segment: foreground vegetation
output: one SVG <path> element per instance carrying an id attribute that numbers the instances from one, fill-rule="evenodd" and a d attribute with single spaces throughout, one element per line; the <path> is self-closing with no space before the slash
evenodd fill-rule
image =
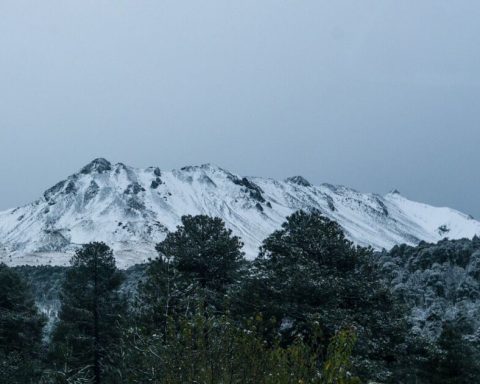
<path id="1" fill-rule="evenodd" d="M 255 261 L 249 262 L 244 259 L 241 241 L 228 230 L 220 219 L 203 216 L 184 216 L 180 227 L 157 246 L 158 257 L 125 273 L 116 268 L 112 251 L 103 242 L 84 245 L 73 257 L 69 268 L 25 268 L 16 270 L 0 265 L 0 383 L 203 383 L 207 384 L 260 383 L 356 383 L 373 381 L 385 383 L 471 383 L 480 377 L 477 346 L 465 340 L 460 325 L 454 322 L 447 323 L 437 339 L 428 338 L 413 329 L 408 320 L 411 303 L 390 287 L 385 273 L 371 249 L 354 246 L 344 235 L 340 227 L 317 212 L 297 212 L 288 218 L 283 227 L 265 240 Z M 21 275 L 36 276 L 34 289 L 43 292 L 47 303 L 59 303 L 57 320 L 48 322 L 35 306 L 32 294 Z M 45 282 L 39 278 L 46 270 L 56 278 Z"/>

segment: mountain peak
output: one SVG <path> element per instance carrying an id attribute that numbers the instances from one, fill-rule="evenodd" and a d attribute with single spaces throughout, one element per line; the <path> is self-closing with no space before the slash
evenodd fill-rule
<path id="1" fill-rule="evenodd" d="M 180 169 L 182 171 L 186 172 L 190 172 L 199 170 L 206 171 L 214 171 L 212 172 L 218 171 L 226 173 L 230 173 L 229 172 L 215 164 L 209 163 L 205 163 L 200 165 L 195 165 L 185 166 Z"/>
<path id="2" fill-rule="evenodd" d="M 296 176 L 293 176 L 286 179 L 285 180 L 286 182 L 299 185 L 301 186 L 310 187 L 313 185 L 307 180 L 303 177 L 299 175 Z"/>
<path id="3" fill-rule="evenodd" d="M 81 169 L 80 173 L 85 174 L 90 174 L 95 172 L 99 173 L 103 173 L 104 172 L 109 171 L 112 169 L 112 165 L 109 161 L 104 158 L 96 158 L 88 164 Z"/>

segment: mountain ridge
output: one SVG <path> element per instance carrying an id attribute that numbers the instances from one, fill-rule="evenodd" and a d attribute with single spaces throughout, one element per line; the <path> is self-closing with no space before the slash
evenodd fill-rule
<path id="1" fill-rule="evenodd" d="M 404 243 L 414 245 L 421 241 L 436 242 L 446 237 L 456 239 L 480 234 L 480 223 L 469 216 L 451 208 L 435 207 L 409 200 L 395 190 L 383 196 L 372 193 L 362 193 L 348 187 L 326 183 L 315 186 L 301 176 L 294 176 L 281 181 L 269 178 L 241 176 L 210 163 L 166 171 L 157 167 L 135 168 L 121 163 L 113 164 L 102 158 L 98 158 L 45 191 L 41 197 L 32 203 L 0 213 L 0 260 L 12 265 L 27 264 L 65 264 L 78 245 L 95 240 L 107 242 L 114 249 L 119 265 L 126 267 L 155 256 L 154 245 L 179 225 L 181 216 L 188 214 L 202 214 L 221 217 L 229 228 L 244 241 L 247 258 L 255 257 L 259 245 L 266 236 L 280 227 L 286 216 L 299 209 L 318 210 L 342 226 L 348 238 L 360 245 L 389 249 L 398 244 Z"/>

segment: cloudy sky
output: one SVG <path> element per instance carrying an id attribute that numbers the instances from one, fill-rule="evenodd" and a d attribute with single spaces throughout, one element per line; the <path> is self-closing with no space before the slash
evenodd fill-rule
<path id="1" fill-rule="evenodd" d="M 455 0 L 358 1 L 284 0 L 151 0 L 77 0 L 1 0 L 0 13 L 0 210 L 26 203 L 40 196 L 42 191 L 98 156 L 140 167 L 156 165 L 164 169 L 211 162 L 241 174 L 282 178 L 300 173 L 314 183 L 328 182 L 348 185 L 362 191 L 385 193 L 396 187 L 407 197 L 437 205 L 448 205 L 480 217 L 480 1 Z"/>

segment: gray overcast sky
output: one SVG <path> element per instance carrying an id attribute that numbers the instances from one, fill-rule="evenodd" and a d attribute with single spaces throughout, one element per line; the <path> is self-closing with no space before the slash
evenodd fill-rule
<path id="1" fill-rule="evenodd" d="M 480 1 L 455 0 L 363 1 L 240 0 L 146 1 L 60 0 L 0 0 L 0 210 L 26 203 L 40 196 L 42 191 L 98 156 L 136 166 L 159 165 L 163 170 L 210 161 L 240 174 L 281 178 L 300 173 L 315 183 L 327 182 L 343 184 L 365 191 L 384 193 L 395 187 L 412 199 L 454 207 L 480 218 L 480 22 Z"/>

